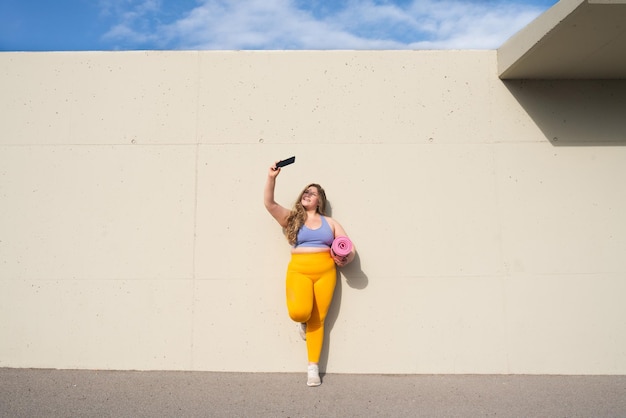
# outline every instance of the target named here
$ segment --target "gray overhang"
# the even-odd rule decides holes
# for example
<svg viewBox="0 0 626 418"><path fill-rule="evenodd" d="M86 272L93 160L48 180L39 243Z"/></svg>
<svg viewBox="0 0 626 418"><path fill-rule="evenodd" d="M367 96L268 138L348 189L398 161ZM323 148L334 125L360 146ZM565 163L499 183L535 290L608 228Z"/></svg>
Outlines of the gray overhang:
<svg viewBox="0 0 626 418"><path fill-rule="evenodd" d="M561 0L508 40L497 51L498 75L502 79L626 79L626 0Z"/></svg>

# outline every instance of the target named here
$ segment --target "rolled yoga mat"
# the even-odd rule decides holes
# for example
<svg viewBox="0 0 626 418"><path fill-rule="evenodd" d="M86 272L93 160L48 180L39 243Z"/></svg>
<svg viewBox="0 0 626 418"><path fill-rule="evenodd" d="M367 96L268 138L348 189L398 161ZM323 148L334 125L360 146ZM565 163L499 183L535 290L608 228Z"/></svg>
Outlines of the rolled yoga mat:
<svg viewBox="0 0 626 418"><path fill-rule="evenodd" d="M341 257L345 257L349 255L353 249L353 245L350 239L344 236L339 237L335 238L332 244L331 249L333 253L337 256Z"/></svg>

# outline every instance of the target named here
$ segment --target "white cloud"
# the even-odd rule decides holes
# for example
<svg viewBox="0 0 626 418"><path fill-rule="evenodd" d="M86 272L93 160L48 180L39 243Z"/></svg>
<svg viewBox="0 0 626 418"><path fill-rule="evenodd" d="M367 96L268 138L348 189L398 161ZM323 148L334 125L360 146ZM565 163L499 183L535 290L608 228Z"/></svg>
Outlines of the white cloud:
<svg viewBox="0 0 626 418"><path fill-rule="evenodd" d="M203 5L196 8L187 16L174 23L163 28L165 36L176 41L181 48L198 49L320 49L331 48L338 43L350 42L352 35L342 30L336 30L326 23L314 19L312 15L296 8L291 0L265 0L225 1L207 0Z"/></svg>
<svg viewBox="0 0 626 418"><path fill-rule="evenodd" d="M422 10L418 14L430 24L423 26L428 29L428 39L416 41L408 44L413 48L460 49L495 49L516 32L521 29L539 15L544 9L513 3L504 3L500 6L489 5L488 3L473 3L457 1L448 1L444 2L431 2L436 6L427 11Z"/></svg>
<svg viewBox="0 0 626 418"><path fill-rule="evenodd" d="M160 6L159 0L105 0L114 3L121 21L105 35L109 39L130 43L152 42L158 48L185 49L222 49L226 50L247 49L494 49L542 12L540 7L524 4L521 0L495 1L427 0L399 1L349 0L336 3L337 10L330 9L327 2L322 17L316 17L312 11L299 8L295 0L203 0L177 20L163 24L156 19ZM128 8L123 12L119 6L125 4Z"/></svg>
<svg viewBox="0 0 626 418"><path fill-rule="evenodd" d="M117 22L103 37L104 39L121 41L132 44L159 43L159 34L154 31L154 24L152 21L161 11L161 0L100 0L99 4L102 15L111 15L116 17Z"/></svg>

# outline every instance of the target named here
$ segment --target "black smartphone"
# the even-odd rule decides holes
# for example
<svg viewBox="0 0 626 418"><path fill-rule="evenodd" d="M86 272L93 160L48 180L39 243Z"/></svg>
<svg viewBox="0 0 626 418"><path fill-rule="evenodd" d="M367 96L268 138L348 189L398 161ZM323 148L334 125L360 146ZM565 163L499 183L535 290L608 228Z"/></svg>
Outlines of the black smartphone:
<svg viewBox="0 0 626 418"><path fill-rule="evenodd" d="M276 164L276 168L280 168L291 164L295 162L295 156L292 156L292 157L282 160L277 163Z"/></svg>

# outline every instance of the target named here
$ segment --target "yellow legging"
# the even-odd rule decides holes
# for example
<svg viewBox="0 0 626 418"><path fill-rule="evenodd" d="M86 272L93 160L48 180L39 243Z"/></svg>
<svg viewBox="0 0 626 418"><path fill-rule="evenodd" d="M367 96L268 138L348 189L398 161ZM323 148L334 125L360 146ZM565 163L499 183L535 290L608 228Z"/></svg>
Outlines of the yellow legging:
<svg viewBox="0 0 626 418"><path fill-rule="evenodd" d="M324 322L333 297L337 277L335 264L328 251L318 253L293 254L287 269L286 282L286 296L288 312L292 320L307 324L306 333L306 340L309 362L318 363L322 348L324 336Z"/></svg>

